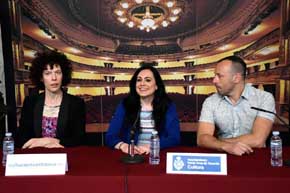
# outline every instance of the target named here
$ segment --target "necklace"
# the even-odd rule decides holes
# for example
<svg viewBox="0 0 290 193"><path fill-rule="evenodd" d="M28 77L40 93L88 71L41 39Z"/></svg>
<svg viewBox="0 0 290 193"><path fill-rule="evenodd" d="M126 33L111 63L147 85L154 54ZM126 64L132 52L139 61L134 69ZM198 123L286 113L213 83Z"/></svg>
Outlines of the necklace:
<svg viewBox="0 0 290 193"><path fill-rule="evenodd" d="M59 107L61 103L63 95L62 92L61 93L57 95L53 95L49 94L45 96L45 105L48 107Z"/></svg>

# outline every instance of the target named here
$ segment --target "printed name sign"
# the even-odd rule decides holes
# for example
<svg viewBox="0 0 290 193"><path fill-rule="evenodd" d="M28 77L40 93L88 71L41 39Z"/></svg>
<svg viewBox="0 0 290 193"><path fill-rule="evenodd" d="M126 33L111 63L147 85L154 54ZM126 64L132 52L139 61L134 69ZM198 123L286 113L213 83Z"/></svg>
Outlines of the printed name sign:
<svg viewBox="0 0 290 193"><path fill-rule="evenodd" d="M18 176L41 175L64 175L67 170L67 154L63 153L59 153L55 154L9 154L7 157L7 161L6 165L5 176Z"/></svg>
<svg viewBox="0 0 290 193"><path fill-rule="evenodd" d="M227 175L227 158L226 154L222 154L190 153L167 153L166 168L166 173L177 174L200 174L223 175Z"/></svg>

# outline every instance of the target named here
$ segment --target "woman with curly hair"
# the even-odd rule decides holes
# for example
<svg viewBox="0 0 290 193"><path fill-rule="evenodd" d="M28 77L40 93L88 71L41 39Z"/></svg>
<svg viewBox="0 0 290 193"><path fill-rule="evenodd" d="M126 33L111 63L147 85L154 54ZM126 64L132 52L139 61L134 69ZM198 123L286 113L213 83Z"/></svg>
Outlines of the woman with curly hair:
<svg viewBox="0 0 290 193"><path fill-rule="evenodd" d="M120 150L125 153L128 153L128 146L133 130L135 139L134 140L136 144L134 151L138 154L148 154L150 149L150 139L152 130L157 130L160 138L160 147L163 148L175 146L180 143L180 128L175 105L171 101L166 93L164 84L158 71L153 66L145 65L136 70L130 81L130 91L128 95L118 106L112 119L107 133L106 134L106 144L110 147Z"/></svg>
<svg viewBox="0 0 290 193"><path fill-rule="evenodd" d="M21 114L20 124L18 132L18 145L24 148L44 147L49 148L60 148L68 146L75 146L81 144L85 131L85 103L81 98L68 94L63 91L62 87L68 85L71 79L72 69L71 64L65 55L55 51L49 51L51 52L38 53L36 58L33 60L30 73L30 78L37 88L45 91L39 94L28 96L25 98Z"/></svg>

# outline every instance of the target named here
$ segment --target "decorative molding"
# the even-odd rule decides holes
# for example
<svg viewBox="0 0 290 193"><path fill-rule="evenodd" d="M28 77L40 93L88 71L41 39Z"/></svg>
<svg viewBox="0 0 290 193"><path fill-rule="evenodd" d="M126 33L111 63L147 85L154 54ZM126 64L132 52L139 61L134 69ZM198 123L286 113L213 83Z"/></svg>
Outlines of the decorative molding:
<svg viewBox="0 0 290 193"><path fill-rule="evenodd" d="M181 53L173 54L161 54L157 55L153 54L149 55L137 55L115 54L116 45L116 39L121 39L121 37L116 37L102 34L101 32L92 31L87 28L81 27L74 22L70 23L61 16L61 13L58 14L51 11L51 4L48 2L33 0L30 5L24 0L20 0L21 4L33 14L38 17L47 24L58 37L60 39L69 45L85 51L92 55L109 57L113 58L117 61L130 61L135 59L146 60L152 60L163 59L170 61L183 58L189 55L206 53L215 49L221 45L236 39L241 32L264 10L276 0L264 1L255 0L249 1L230 1L232 0L223 1L222 7L208 21L204 23L196 29L188 29L186 32L172 36L172 37L164 35L166 39L175 40L179 39L181 47L183 47L183 51ZM184 39L189 36L195 40L201 40L204 42L199 44L198 49L189 48L185 49ZM66 3L70 3L70 8L76 17L78 12L77 5L82 1L75 0L73 1L66 1ZM238 12L234 12L234 10L225 11L231 4L243 6L246 8ZM217 19L221 17L220 13L225 13L228 12L225 19L222 23L217 22ZM196 48L196 41L191 41L191 46ZM184 1L192 6L195 4L190 1ZM211 26L205 30L205 28L216 21L216 24ZM102 4L110 2L113 0L106 0L106 2L98 2ZM103 9L109 9L108 6L104 6ZM190 10L186 8L185 12L190 12ZM161 36L158 40L164 40ZM221 36L221 32L226 35ZM150 40L155 39L152 36ZM111 12L113 10L106 10Z"/></svg>
<svg viewBox="0 0 290 193"><path fill-rule="evenodd" d="M279 42L280 32L279 28L278 28L274 30L256 41L251 45L246 48L235 53L235 55L237 55L243 58L244 59L249 59L247 60L253 59L255 52L267 46L272 44L277 43Z"/></svg>

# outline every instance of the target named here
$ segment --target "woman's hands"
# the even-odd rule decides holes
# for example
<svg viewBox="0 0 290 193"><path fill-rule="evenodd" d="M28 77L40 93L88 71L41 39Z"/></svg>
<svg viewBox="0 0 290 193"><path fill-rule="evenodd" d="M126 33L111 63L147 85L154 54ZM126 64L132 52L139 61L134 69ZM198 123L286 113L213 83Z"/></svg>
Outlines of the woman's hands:
<svg viewBox="0 0 290 193"><path fill-rule="evenodd" d="M33 138L27 141L22 147L23 149L30 148L28 149L37 147L54 148L63 148L65 147L58 143L60 142L59 139L53 138L46 137L42 138Z"/></svg>
<svg viewBox="0 0 290 193"><path fill-rule="evenodd" d="M144 145L136 146L135 144L134 149L134 153L137 154L149 154L150 150L150 145L148 144L149 145ZM115 147L115 148L120 150L124 153L128 154L128 150L129 144L122 142L118 143Z"/></svg>
<svg viewBox="0 0 290 193"><path fill-rule="evenodd" d="M138 154L149 154L150 150L150 145L148 144L146 145L135 146L137 150Z"/></svg>

